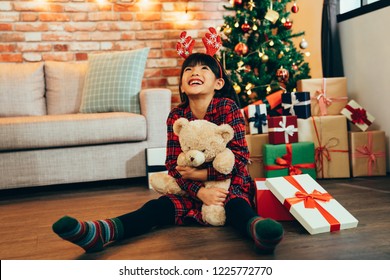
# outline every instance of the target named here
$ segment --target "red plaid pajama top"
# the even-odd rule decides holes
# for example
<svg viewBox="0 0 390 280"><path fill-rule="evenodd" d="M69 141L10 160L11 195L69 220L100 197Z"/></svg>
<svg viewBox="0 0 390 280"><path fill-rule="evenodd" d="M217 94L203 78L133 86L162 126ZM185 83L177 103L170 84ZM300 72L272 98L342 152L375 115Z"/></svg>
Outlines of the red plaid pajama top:
<svg viewBox="0 0 390 280"><path fill-rule="evenodd" d="M246 167L249 157L249 153L245 137L245 123L241 112L236 103L227 98L213 98L209 105L204 119L212 122L218 125L223 124L227 124L231 125L235 132L234 137L227 145L235 155L235 163L232 174L226 175L219 173L213 168L211 163L207 166L208 172L208 180L223 180L231 177L231 184L225 204L230 200L237 197L245 199L253 208L253 199L256 187ZM202 203L196 196L199 189L204 186L203 182L183 179L180 174L175 168L177 165L177 157L182 152L178 138L173 131L173 123L182 116L190 121L197 119L193 115L188 105L186 108L174 108L170 113L167 120L167 149L166 166L169 174L174 177L181 188L189 193L189 197L184 197L173 195L166 195L171 199L175 206L176 224L181 225L194 220L201 224L205 224L202 219L201 214L201 207Z"/></svg>

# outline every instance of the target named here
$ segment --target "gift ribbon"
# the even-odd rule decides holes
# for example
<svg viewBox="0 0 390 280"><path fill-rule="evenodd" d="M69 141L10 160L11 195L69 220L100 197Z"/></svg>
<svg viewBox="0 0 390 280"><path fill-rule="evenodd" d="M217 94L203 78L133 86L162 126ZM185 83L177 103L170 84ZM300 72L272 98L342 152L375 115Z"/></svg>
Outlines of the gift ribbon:
<svg viewBox="0 0 390 280"><path fill-rule="evenodd" d="M272 93L268 95L267 96L266 98L262 100L258 100L250 104L251 105L265 104L268 112L269 111L275 109L277 106L281 104L281 95L282 95L284 91L283 90L279 90L277 91ZM244 107L244 111L246 116L248 116L248 106Z"/></svg>
<svg viewBox="0 0 390 280"><path fill-rule="evenodd" d="M351 106L347 104L345 107L347 110L351 112L351 119L352 123L357 124L363 125L364 124L368 125L368 126L372 124L372 122L368 120L366 110L362 108L354 108Z"/></svg>
<svg viewBox="0 0 390 280"><path fill-rule="evenodd" d="M268 132L282 132L284 133L285 143L289 143L289 137L292 137L294 134L294 132L298 132L298 130L294 125L290 125L286 126L286 116L280 116L282 117L282 121L279 122L279 127L277 127L269 128Z"/></svg>
<svg viewBox="0 0 390 280"><path fill-rule="evenodd" d="M311 169L315 168L315 164L313 163L305 163L297 164L293 165L292 162L292 145L290 144L286 144L286 149L287 153L281 157L277 158L276 159L275 161L276 165L270 165L263 167L268 171L286 169L288 169L288 174L291 175L298 175L303 173L301 169L299 168L306 168Z"/></svg>
<svg viewBox="0 0 390 280"><path fill-rule="evenodd" d="M255 162L258 163L263 163L263 156L250 156L248 163L249 164L251 164Z"/></svg>
<svg viewBox="0 0 390 280"><path fill-rule="evenodd" d="M298 98L297 100L296 94L292 92L291 95L291 104L287 103L282 103L282 105L285 110L289 110L290 115L296 115L295 110L295 106L305 106L310 104L310 100L302 101L301 102Z"/></svg>
<svg viewBox="0 0 390 280"><path fill-rule="evenodd" d="M258 105L251 105L256 107L255 108L256 111L253 117L248 118L248 122L254 122L254 127L257 128L258 132L259 133L263 133L263 126L267 125L267 115L265 114L260 112L260 106Z"/></svg>
<svg viewBox="0 0 390 280"><path fill-rule="evenodd" d="M318 143L318 147L315 148L315 159L317 170L317 174L321 173L321 176L317 176L323 178L324 178L324 158L329 162L331 161L331 157L330 153L333 152L347 152L348 154L348 150L332 149L330 148L336 147L339 143L339 139L335 137L330 138L326 144L322 145L321 138L318 131L315 120L315 119L312 115L311 119L312 118L313 125Z"/></svg>
<svg viewBox="0 0 390 280"><path fill-rule="evenodd" d="M283 203L285 207L289 210L295 204L303 201L305 208L317 209L330 225L330 230L331 232L335 231L339 231L341 226L339 221L318 203L318 201L329 202L333 197L328 193L322 193L315 189L311 194L307 193L305 189L296 181L296 179L291 176L284 176L283 178L285 179L298 190L295 194L295 196L290 198L285 199L284 203Z"/></svg>
<svg viewBox="0 0 390 280"><path fill-rule="evenodd" d="M372 132L367 132L367 145L365 145L355 148L355 152L352 153L352 157L355 158L367 158L368 170L368 175L371 176L372 174L373 166L377 165L376 164L377 157L385 157L385 152L383 151L373 152L373 139Z"/></svg>
<svg viewBox="0 0 390 280"><path fill-rule="evenodd" d="M346 101L349 99L345 96L346 97L333 97L331 98L326 96L326 78L323 78L322 83L322 87L321 89L316 91L317 97L312 98L313 100L317 100L319 107L321 116L326 116L327 114L327 107L333 104L331 103L333 102Z"/></svg>

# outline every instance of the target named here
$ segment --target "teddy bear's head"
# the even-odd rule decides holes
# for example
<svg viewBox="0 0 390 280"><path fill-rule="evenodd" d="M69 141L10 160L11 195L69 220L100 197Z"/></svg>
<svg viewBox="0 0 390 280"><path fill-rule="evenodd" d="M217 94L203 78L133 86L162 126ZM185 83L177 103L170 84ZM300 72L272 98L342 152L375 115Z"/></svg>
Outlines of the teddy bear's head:
<svg viewBox="0 0 390 280"><path fill-rule="evenodd" d="M174 133L178 136L181 148L185 156L186 165L189 166L195 167L199 166L205 162L210 162L220 153L224 151L228 142L233 139L234 131L232 127L227 124L217 125L211 122L204 120L199 120L189 121L184 118L180 118L174 122L173 129Z"/></svg>

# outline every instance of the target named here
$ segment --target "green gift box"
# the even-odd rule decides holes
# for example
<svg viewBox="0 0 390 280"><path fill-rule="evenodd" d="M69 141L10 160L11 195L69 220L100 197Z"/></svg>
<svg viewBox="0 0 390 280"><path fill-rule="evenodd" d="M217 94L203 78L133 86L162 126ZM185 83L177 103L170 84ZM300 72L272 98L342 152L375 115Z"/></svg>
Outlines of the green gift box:
<svg viewBox="0 0 390 280"><path fill-rule="evenodd" d="M308 174L314 179L316 179L315 159L315 153L314 142L296 142L298 143L280 144L276 145L270 144L265 144L263 154L265 178L268 178L304 174Z"/></svg>

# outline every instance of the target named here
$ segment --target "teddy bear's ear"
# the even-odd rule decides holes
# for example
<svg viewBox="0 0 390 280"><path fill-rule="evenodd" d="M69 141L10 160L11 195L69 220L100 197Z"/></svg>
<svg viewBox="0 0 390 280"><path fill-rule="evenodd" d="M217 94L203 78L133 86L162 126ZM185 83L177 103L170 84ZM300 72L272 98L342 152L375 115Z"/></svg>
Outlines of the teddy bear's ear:
<svg viewBox="0 0 390 280"><path fill-rule="evenodd" d="M180 118L176 120L173 125L173 132L177 135L179 136L180 132L183 127L189 123L189 121L185 118Z"/></svg>
<svg viewBox="0 0 390 280"><path fill-rule="evenodd" d="M218 130L224 140L226 144L231 140L233 139L234 135L234 131L232 127L228 124L223 124L218 127Z"/></svg>

